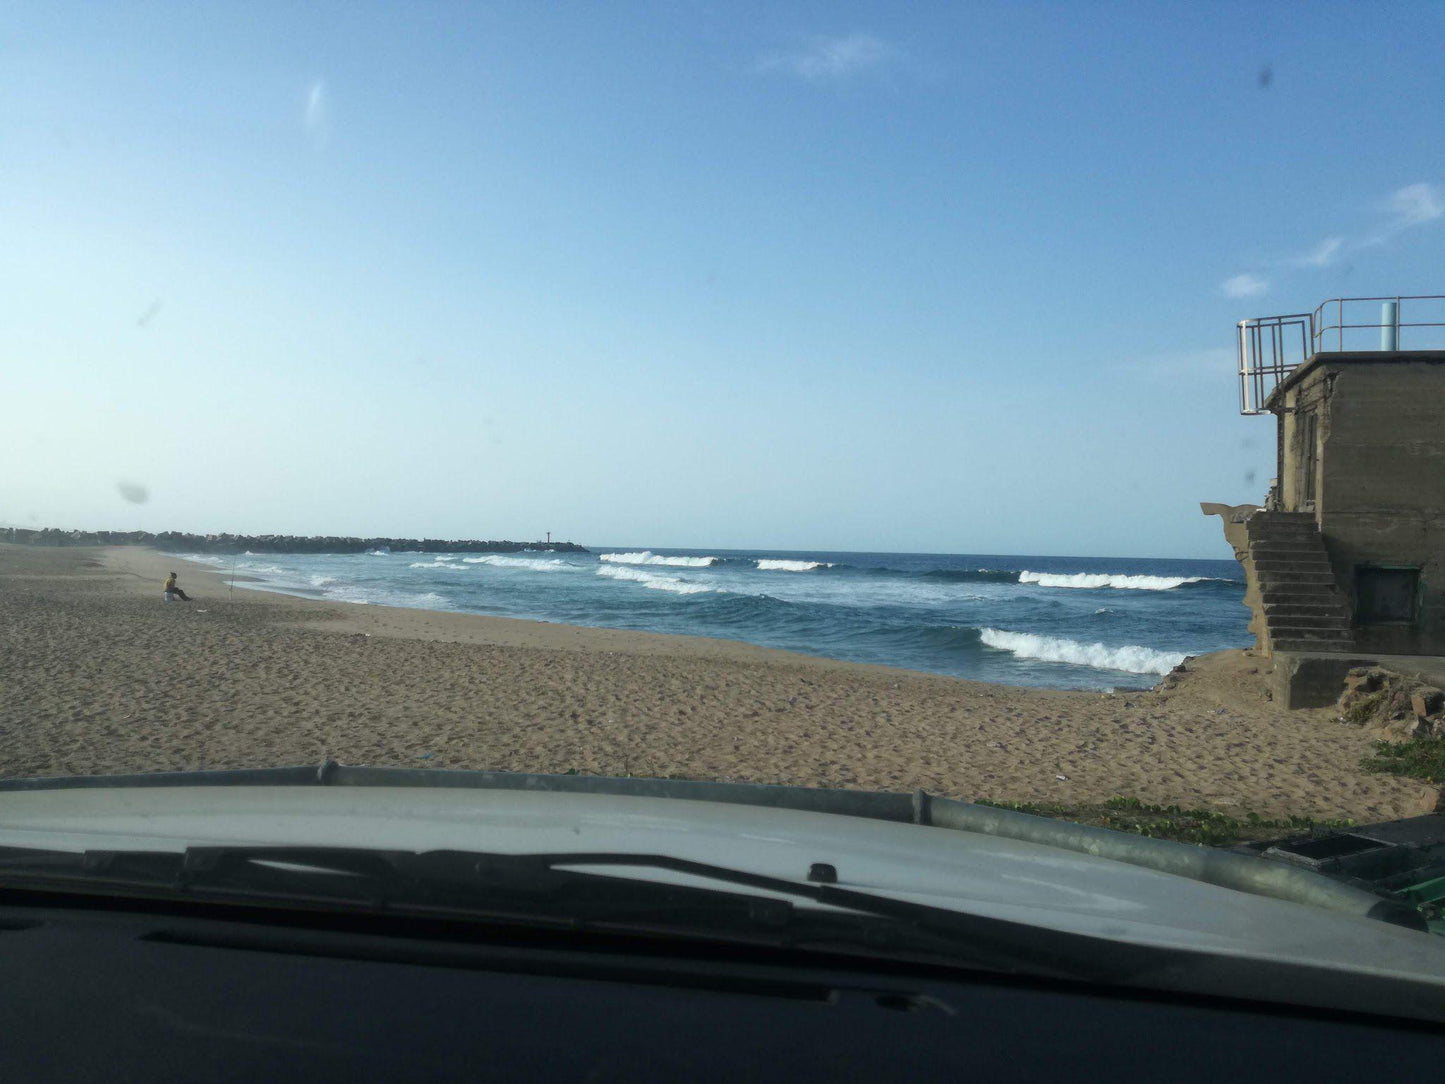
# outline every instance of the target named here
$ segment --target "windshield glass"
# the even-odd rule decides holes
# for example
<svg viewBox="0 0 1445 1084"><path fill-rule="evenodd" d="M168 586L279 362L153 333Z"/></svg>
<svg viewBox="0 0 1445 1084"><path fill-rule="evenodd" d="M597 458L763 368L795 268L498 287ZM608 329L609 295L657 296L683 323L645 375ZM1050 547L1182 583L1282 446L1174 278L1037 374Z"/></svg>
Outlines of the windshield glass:
<svg viewBox="0 0 1445 1084"><path fill-rule="evenodd" d="M321 766L508 772L914 793L1207 847L1340 879L1441 930L1445 830L1374 826L1436 813L1445 774L1445 288L1441 268L1439 6L1403 4L1372 20L1359 7L958 5L681 3L11 4L0 16L0 367L0 778ZM863 884L965 909L993 888L937 880L921 850ZM1022 822L971 815L966 831L1044 846ZM280 835L251 843L357 847L361 840ZM754 870L738 849L672 857ZM656 853L642 833L607 849ZM516 852L587 848L526 839Z"/></svg>

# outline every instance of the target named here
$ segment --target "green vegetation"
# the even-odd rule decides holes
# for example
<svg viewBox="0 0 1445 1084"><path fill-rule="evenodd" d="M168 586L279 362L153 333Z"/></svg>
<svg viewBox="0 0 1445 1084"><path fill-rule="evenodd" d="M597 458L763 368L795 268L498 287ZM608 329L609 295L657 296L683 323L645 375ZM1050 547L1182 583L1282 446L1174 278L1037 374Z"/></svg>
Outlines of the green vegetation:
<svg viewBox="0 0 1445 1084"><path fill-rule="evenodd" d="M1363 759L1360 764L1365 770L1417 778L1429 783L1445 783L1445 741L1430 740L1397 742L1378 741L1374 755Z"/></svg>
<svg viewBox="0 0 1445 1084"><path fill-rule="evenodd" d="M1393 707L1391 703L1394 693L1389 689L1382 689L1376 692L1364 695L1344 709L1341 718L1348 723L1362 726L1370 722L1385 709ZM1383 715L1388 719L1388 710Z"/></svg>
<svg viewBox="0 0 1445 1084"><path fill-rule="evenodd" d="M1353 826L1353 820L1324 820L1295 816L1282 819L1266 819L1251 811L1238 817L1213 811L1147 804L1136 798L1115 796L1098 805L1044 804L975 800L979 804L1138 834L1148 837L1212 846L1223 846L1237 843Z"/></svg>

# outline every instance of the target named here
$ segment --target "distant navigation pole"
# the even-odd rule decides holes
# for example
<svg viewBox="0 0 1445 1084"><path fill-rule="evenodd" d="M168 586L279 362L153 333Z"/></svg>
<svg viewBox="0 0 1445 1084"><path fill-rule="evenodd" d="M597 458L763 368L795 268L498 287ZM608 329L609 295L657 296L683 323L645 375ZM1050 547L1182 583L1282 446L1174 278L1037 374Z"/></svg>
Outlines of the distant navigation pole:
<svg viewBox="0 0 1445 1084"><path fill-rule="evenodd" d="M549 530L546 534L546 540L548 545L552 544L551 543L551 533Z"/></svg>

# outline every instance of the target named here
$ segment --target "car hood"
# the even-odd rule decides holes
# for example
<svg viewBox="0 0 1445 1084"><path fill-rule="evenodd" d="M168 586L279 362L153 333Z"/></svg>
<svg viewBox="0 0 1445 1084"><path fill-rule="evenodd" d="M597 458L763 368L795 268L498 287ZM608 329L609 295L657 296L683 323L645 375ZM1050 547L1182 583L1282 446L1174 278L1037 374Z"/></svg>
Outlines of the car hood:
<svg viewBox="0 0 1445 1084"><path fill-rule="evenodd" d="M663 797L417 787L313 787L237 785L40 789L0 793L0 845L65 850L162 850L229 845L365 847L417 851L446 849L507 853L616 853L659 854L802 882L815 862L835 866L840 886L979 915L1139 944L1316 965L1445 984L1445 944L1442 939L1358 916L1255 895L1073 851L982 834L854 816ZM608 866L607 874L719 887L706 879L648 868Z"/></svg>

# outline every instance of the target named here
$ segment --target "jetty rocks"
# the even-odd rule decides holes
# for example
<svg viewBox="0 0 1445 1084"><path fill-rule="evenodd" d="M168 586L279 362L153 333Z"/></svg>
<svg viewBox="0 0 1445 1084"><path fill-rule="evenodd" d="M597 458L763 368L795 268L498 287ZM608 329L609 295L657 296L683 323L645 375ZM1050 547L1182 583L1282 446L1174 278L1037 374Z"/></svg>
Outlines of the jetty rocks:
<svg viewBox="0 0 1445 1084"><path fill-rule="evenodd" d="M532 551L588 553L586 548L575 543L546 541L518 542L503 540L411 539L407 538L273 535L197 534L180 532L112 531L86 531L53 529L0 528L0 542L53 546L122 545L145 545L164 550L219 554L268 553L358 553L377 551L431 553L436 552L505 553Z"/></svg>

